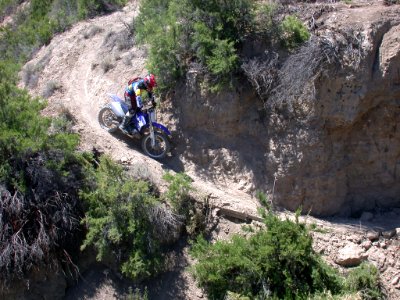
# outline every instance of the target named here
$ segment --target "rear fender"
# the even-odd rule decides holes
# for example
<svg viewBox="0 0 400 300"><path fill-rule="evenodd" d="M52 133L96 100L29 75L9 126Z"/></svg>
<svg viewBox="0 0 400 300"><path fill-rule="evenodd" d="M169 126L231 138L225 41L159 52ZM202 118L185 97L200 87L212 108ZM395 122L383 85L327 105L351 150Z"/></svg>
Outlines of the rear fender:
<svg viewBox="0 0 400 300"><path fill-rule="evenodd" d="M124 108L121 102L118 102L114 101L110 103L109 102L109 106L112 111L119 117L124 117L126 113L127 109L126 108L126 112L123 108Z"/></svg>

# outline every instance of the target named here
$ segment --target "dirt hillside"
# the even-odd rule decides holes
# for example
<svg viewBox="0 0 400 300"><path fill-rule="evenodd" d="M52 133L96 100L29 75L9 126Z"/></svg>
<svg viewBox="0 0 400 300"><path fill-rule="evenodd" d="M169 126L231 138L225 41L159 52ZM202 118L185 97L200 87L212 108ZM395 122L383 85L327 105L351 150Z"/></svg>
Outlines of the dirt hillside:
<svg viewBox="0 0 400 300"><path fill-rule="evenodd" d="M138 12L138 1L131 1L124 9L115 13L79 23L66 32L55 37L49 45L42 48L26 66L21 74L21 85L27 88L34 95L43 95L48 97L48 106L42 114L53 116L68 111L74 118L74 130L81 135L81 150L90 150L94 148L110 155L116 160L124 164L132 172L147 177L162 188L165 184L161 178L166 170L183 171L193 178L193 184L198 191L199 199L209 194L212 204L246 214L256 215L258 203L249 191L254 191L252 180L261 181L266 176L257 169L262 158L255 157L256 152L249 152L245 155L240 150L251 150L252 146L248 143L235 142L235 151L231 151L229 145L221 146L216 142L220 137L218 133L207 143L209 136L197 131L182 130L182 118L179 123L172 112L179 111L189 118L193 112L193 106L174 107L172 102L162 103L160 110L163 122L172 130L175 141L179 141L171 155L161 162L150 159L141 153L140 145L119 134L112 135L102 130L98 124L97 115L100 108L107 100L107 93L113 93L122 97L125 84L131 76L143 75L147 72L145 68L146 48L135 44L129 25ZM377 211L369 215L363 215L358 219L337 219L322 220L311 217L307 218L307 222L314 222L326 229L328 233L315 233L315 248L337 267L336 260L341 249L354 245L361 248L363 256L378 266L381 272L383 283L391 299L400 299L400 246L399 233L392 234L386 233L400 228L400 209L390 211ZM204 294L196 287L192 278L184 268L190 264L186 254L186 249L183 244L178 251L176 263L171 272L151 283L149 290L152 299L192 299L203 298ZM115 299L121 297L126 291L129 284L106 269L95 269L89 271L81 282L67 294L67 299ZM216 228L215 238L226 238L231 234L240 230L240 222L233 222L221 217ZM366 13L360 9L353 12L351 7L342 5L342 9L348 12L345 18L355 18ZM239 168L235 162L239 158L244 157L246 164ZM374 6L365 6L367 11L373 11L378 7L383 8L379 2ZM256 110L249 113L249 118L257 114ZM268 179L271 187L274 182L272 177ZM371 233L378 233L377 237L371 238ZM232 134L228 141L234 143Z"/></svg>

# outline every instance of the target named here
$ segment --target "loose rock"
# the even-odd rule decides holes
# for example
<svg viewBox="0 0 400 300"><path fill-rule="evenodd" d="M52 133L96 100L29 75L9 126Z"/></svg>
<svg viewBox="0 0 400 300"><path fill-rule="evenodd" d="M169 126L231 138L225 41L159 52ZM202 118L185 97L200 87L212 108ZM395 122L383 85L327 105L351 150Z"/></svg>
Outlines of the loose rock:
<svg viewBox="0 0 400 300"><path fill-rule="evenodd" d="M400 276L395 276L393 280L391 282L392 285L396 285L399 281L400 280Z"/></svg>
<svg viewBox="0 0 400 300"><path fill-rule="evenodd" d="M345 267L356 266L358 265L367 258L367 255L361 247L353 243L347 245L343 248L339 250L338 255L335 261L338 264Z"/></svg>
<svg viewBox="0 0 400 300"><path fill-rule="evenodd" d="M371 241L375 241L379 239L380 233L381 232L375 231L368 231L367 234L367 238Z"/></svg>
<svg viewBox="0 0 400 300"><path fill-rule="evenodd" d="M396 229L392 229L392 230L383 231L382 234L383 237L387 239L389 239L395 236L396 234Z"/></svg>
<svg viewBox="0 0 400 300"><path fill-rule="evenodd" d="M372 242L369 240L365 241L361 244L361 246L362 248L366 250L370 249L372 245Z"/></svg>

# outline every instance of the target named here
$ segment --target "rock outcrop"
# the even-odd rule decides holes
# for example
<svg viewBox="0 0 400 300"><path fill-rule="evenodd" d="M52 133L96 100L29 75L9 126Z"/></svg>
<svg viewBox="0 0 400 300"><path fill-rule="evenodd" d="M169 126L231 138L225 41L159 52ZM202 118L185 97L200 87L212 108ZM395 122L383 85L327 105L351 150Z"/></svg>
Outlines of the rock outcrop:
<svg viewBox="0 0 400 300"><path fill-rule="evenodd" d="M380 3L376 3L354 8L341 4L321 15L315 22L314 36L310 43L286 59L280 69L279 84L264 103L257 98L253 89L244 81L238 84L234 90L214 96L204 94L204 89L199 83L199 73L194 70L188 73L186 85L177 93L173 107L181 130L179 144L184 162L192 162L192 169L217 183L224 184L249 192L257 190L267 191L278 205L293 210L301 206L305 212L311 211L313 215L359 215L364 211L379 208L400 207L400 96L400 6L385 7Z"/></svg>
<svg viewBox="0 0 400 300"><path fill-rule="evenodd" d="M330 44L338 48L337 52L339 65L314 78L315 98L305 102L308 107L307 123L298 129L294 129L289 126L297 122L288 122L289 131L295 132L294 140L297 153L291 161L293 165L280 174L277 186L281 204L295 210L300 204L306 210L319 215L328 215L340 213L347 215L356 215L362 211L385 207L400 206L400 132L398 126L400 119L400 20L399 9L364 7L339 12L328 17L317 32L321 38L326 38Z"/></svg>

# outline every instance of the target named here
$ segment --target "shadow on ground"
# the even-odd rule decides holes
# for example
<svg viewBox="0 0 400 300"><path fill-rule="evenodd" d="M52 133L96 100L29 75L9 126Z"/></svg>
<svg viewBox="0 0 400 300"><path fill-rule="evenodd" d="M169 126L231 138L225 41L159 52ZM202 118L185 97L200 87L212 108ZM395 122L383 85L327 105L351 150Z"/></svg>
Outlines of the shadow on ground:
<svg viewBox="0 0 400 300"><path fill-rule="evenodd" d="M400 208L394 208L390 209L386 208L385 210L376 210L369 212L370 216L368 220L363 219L362 217L358 218L342 218L338 217L324 218L319 218L333 224L337 224L339 226L347 227L361 231L366 231L370 230L379 231L383 231L392 230L396 228L400 228Z"/></svg>
<svg viewBox="0 0 400 300"><path fill-rule="evenodd" d="M189 287L193 285L186 269L189 263L187 257L187 253L188 245L185 239L181 239L173 249L169 253L167 258L168 264L168 270L160 275L156 277L137 284L130 280L123 277L117 272L104 265L97 263L90 265L81 275L76 284L66 290L65 300L91 299L96 300L102 299L106 300L111 299L130 299L130 295L137 289L143 292L146 288L148 293L148 299L154 300L181 299L191 299Z"/></svg>

